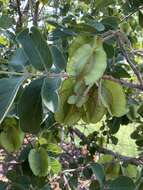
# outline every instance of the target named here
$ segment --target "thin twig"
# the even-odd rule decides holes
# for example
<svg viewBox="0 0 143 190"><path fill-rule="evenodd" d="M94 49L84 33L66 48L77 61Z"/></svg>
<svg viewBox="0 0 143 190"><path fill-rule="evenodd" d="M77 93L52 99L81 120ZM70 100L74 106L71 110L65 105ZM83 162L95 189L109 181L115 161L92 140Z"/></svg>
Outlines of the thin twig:
<svg viewBox="0 0 143 190"><path fill-rule="evenodd" d="M120 22L121 23L128 20L131 16L143 8L143 6L141 6L139 7L129 14L123 18Z"/></svg>
<svg viewBox="0 0 143 190"><path fill-rule="evenodd" d="M63 72L59 73L49 73L51 72L45 73L35 73L23 72L19 73L21 72L9 71L0 71L0 74L5 74L10 75L21 76L34 77L38 77L45 76L49 78L53 78L58 77L66 78L70 76L68 74Z"/></svg>
<svg viewBox="0 0 143 190"><path fill-rule="evenodd" d="M64 187L67 187L69 189L67 190L71 190L70 186L68 182L68 180L65 175L63 175L64 183Z"/></svg>

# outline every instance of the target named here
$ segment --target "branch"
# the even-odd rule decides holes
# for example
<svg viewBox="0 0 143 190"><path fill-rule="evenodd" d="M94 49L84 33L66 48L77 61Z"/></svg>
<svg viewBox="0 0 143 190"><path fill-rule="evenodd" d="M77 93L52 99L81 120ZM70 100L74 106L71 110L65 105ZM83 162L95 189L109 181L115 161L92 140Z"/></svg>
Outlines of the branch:
<svg viewBox="0 0 143 190"><path fill-rule="evenodd" d="M125 39L123 39L124 36L119 32L115 34L117 35L116 36L121 50L123 55L129 64L135 74L137 78L140 83L140 84L143 88L143 81L141 73L140 73L136 67L136 66L132 59L130 58L131 56L126 50L124 46L125 45L124 42L125 44Z"/></svg>
<svg viewBox="0 0 143 190"><path fill-rule="evenodd" d="M39 5L40 3L38 0L35 4L35 11L33 17L33 25L37 26L38 18Z"/></svg>
<svg viewBox="0 0 143 190"><path fill-rule="evenodd" d="M35 77L39 77L44 76L48 78L54 78L58 77L67 78L70 76L68 74L63 72L59 73L53 73L47 72L41 73L43 72L39 73L34 74L36 73L22 72L8 71L0 71L0 74L12 75L19 76Z"/></svg>
<svg viewBox="0 0 143 190"><path fill-rule="evenodd" d="M128 82L124 81L126 80L121 79L117 79L109 75L103 75L103 77L101 78L106 79L119 83L124 86L129 88L133 88L138 90L143 91L143 86L139 85L140 84L135 84Z"/></svg>
<svg viewBox="0 0 143 190"><path fill-rule="evenodd" d="M111 155L115 158L116 158L123 162L129 163L135 165L143 165L143 157L141 156L137 158L133 157L125 156L120 154L116 152L114 152L111 150L101 147L97 145L96 144L96 149L98 153L106 154ZM87 141L89 144L90 142L87 138L81 131L76 128L70 128L70 130L71 130L83 141Z"/></svg>
<svg viewBox="0 0 143 190"><path fill-rule="evenodd" d="M22 14L20 8L20 0L16 0L17 8L18 15L18 19L16 25L16 31L19 31L22 27Z"/></svg>
<svg viewBox="0 0 143 190"><path fill-rule="evenodd" d="M65 78L65 79L70 77L74 77L75 76L71 76L64 72L58 73L38 73L34 74L34 73L25 72L25 73L23 72L19 73L21 72L7 71L0 71L0 74L12 75L19 76L35 77L39 77L44 76L48 78L54 78L58 77ZM142 86L138 84L134 84L121 79L117 79L109 75L103 75L102 77L103 79L107 79L112 81L117 82L124 86L129 88L133 88L138 90L143 91L143 86ZM91 87L90 85L89 88L87 88L85 93L87 94ZM85 97L85 94L84 95Z"/></svg>

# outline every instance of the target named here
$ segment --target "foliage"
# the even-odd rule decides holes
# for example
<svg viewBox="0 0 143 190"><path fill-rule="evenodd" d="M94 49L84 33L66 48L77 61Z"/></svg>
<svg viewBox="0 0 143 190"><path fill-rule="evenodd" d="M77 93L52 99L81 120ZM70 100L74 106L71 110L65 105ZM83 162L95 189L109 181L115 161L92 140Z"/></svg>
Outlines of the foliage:
<svg viewBox="0 0 143 190"><path fill-rule="evenodd" d="M143 55L143 0L133 0L128 1L120 0L79 0L75 1L71 0L63 1L54 0L22 1L18 0L14 1L0 0L0 115L0 148L8 152L4 162L11 163L6 172L7 182L0 181L0 189L39 190L61 189L66 190L82 189L87 190L117 190L142 190L143 186L143 92L143 65L142 61ZM115 152L113 147L118 146L120 140L117 134L123 127L132 128L130 138L135 144L138 153L137 157L119 151ZM91 131L87 135L84 131L85 128Z"/></svg>

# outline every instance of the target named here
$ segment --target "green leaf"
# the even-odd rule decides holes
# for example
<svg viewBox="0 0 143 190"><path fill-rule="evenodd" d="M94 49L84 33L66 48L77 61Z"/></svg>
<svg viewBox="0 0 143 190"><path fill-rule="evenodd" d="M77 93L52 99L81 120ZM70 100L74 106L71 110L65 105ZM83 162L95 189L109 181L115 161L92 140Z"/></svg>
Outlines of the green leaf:
<svg viewBox="0 0 143 190"><path fill-rule="evenodd" d="M108 165L108 163L106 168L105 166L106 179L108 179L112 180L117 177L119 176L120 172L120 164L118 161L117 163L111 164Z"/></svg>
<svg viewBox="0 0 143 190"><path fill-rule="evenodd" d="M41 93L41 89L43 82L43 78L41 78L33 81L27 86L26 86L22 95L19 102L18 107L18 111L20 119L20 125L21 129L25 132L28 132L34 134L38 133L40 129L40 125L42 121L42 106Z"/></svg>
<svg viewBox="0 0 143 190"><path fill-rule="evenodd" d="M103 25L112 29L117 29L118 27L118 25L120 21L118 17L112 16L107 16L109 17L105 17L101 22Z"/></svg>
<svg viewBox="0 0 143 190"><path fill-rule="evenodd" d="M113 117L111 120L107 120L107 125L109 129L109 132L112 134L114 134L118 132L119 131L122 120L121 118Z"/></svg>
<svg viewBox="0 0 143 190"><path fill-rule="evenodd" d="M104 31L105 28L103 24L94 20L88 20L86 24L94 28L98 31L100 31L98 32Z"/></svg>
<svg viewBox="0 0 143 190"><path fill-rule="evenodd" d="M46 147L47 151L50 152L57 154L59 154L63 151L62 150L57 144L49 143L48 143Z"/></svg>
<svg viewBox="0 0 143 190"><path fill-rule="evenodd" d="M61 70L64 70L66 67L66 61L63 54L56 46L52 46L51 49L52 56L54 65Z"/></svg>
<svg viewBox="0 0 143 190"><path fill-rule="evenodd" d="M49 109L51 112L55 112L57 110L58 106L59 97L58 96L57 89L59 88L60 84L60 79L57 77L53 78L45 78L43 84L41 92L42 101L45 107Z"/></svg>
<svg viewBox="0 0 143 190"><path fill-rule="evenodd" d="M19 162L24 162L28 157L28 155L31 149L31 145L29 143L25 148L21 149L23 150L21 151L19 156L18 159Z"/></svg>
<svg viewBox="0 0 143 190"><path fill-rule="evenodd" d="M112 181L111 182L108 188L110 190L135 190L135 185L131 178L125 176L121 176Z"/></svg>
<svg viewBox="0 0 143 190"><path fill-rule="evenodd" d="M26 78L27 77L12 77L10 78L4 78L0 79L0 123L1 123L7 114L11 107L16 96L20 86L21 86L23 82Z"/></svg>
<svg viewBox="0 0 143 190"><path fill-rule="evenodd" d="M122 68L124 67L120 64L121 65L117 64L114 68L114 70L112 74L113 77L118 78L130 78L130 74L127 72L125 68Z"/></svg>
<svg viewBox="0 0 143 190"><path fill-rule="evenodd" d="M45 149L41 147L37 149L31 149L31 150L28 157L29 164L32 171L35 176L46 176L48 173L48 155Z"/></svg>
<svg viewBox="0 0 143 190"><path fill-rule="evenodd" d="M123 171L124 175L125 175L131 178L137 179L136 178L138 173L138 169L137 166L129 164L128 165L127 167L123 167L124 173Z"/></svg>
<svg viewBox="0 0 143 190"><path fill-rule="evenodd" d="M11 27L14 23L14 22L13 18L6 14L2 14L2 16L0 18L0 28L6 29Z"/></svg>
<svg viewBox="0 0 143 190"><path fill-rule="evenodd" d="M30 62L36 69L41 70L49 71L50 67L51 69L52 62L52 58L50 50L46 42L43 38L39 31L36 27L32 27L30 31L27 29L23 30L17 37L18 42L21 44L24 50L24 51L28 58Z"/></svg>
<svg viewBox="0 0 143 190"><path fill-rule="evenodd" d="M11 58L9 62L9 65L13 67L16 71L19 71L24 70L24 66L28 64L30 64L28 59L25 53L24 52L23 48L18 48L14 54Z"/></svg>
<svg viewBox="0 0 143 190"><path fill-rule="evenodd" d="M10 153L10 152L14 152L19 150L23 142L24 137L24 133L21 130L19 126L19 124L18 120L15 119L17 118L8 117L10 118L5 118L2 124L0 125L3 127L3 131L0 134L0 143L5 150Z"/></svg>
<svg viewBox="0 0 143 190"><path fill-rule="evenodd" d="M97 163L91 163L91 165L90 166L94 174L95 174L96 178L99 182L101 187L102 187L105 180L105 173L102 165L101 165Z"/></svg>
<svg viewBox="0 0 143 190"><path fill-rule="evenodd" d="M51 169L53 173L53 174L57 174L61 171L61 167L62 167L60 163L57 159L51 158L50 159L50 163L49 164Z"/></svg>

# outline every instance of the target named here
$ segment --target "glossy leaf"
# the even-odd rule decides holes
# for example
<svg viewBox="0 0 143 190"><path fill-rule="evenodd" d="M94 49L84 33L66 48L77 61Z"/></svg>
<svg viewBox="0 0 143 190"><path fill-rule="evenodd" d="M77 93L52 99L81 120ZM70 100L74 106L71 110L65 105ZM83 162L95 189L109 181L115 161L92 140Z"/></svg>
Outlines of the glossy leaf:
<svg viewBox="0 0 143 190"><path fill-rule="evenodd" d="M60 79L57 77L53 78L45 78L43 84L41 92L42 101L44 105L47 108L52 112L55 112L57 110L58 106L59 97L58 96L57 90L59 87L60 83Z"/></svg>
<svg viewBox="0 0 143 190"><path fill-rule="evenodd" d="M52 46L51 49L52 56L54 65L60 69L61 70L65 70L66 66L66 61L64 56L62 52L61 53L61 49L60 51L56 46Z"/></svg>
<svg viewBox="0 0 143 190"><path fill-rule="evenodd" d="M12 77L10 78L1 78L0 81L0 100L1 98L0 105L0 123L1 123L9 111L13 103L19 89L19 88L22 84L26 78L27 77Z"/></svg>
<svg viewBox="0 0 143 190"><path fill-rule="evenodd" d="M42 121L42 106L41 93L41 89L43 82L43 78L41 78L33 81L27 86L26 86L22 95L19 102L18 107L18 111L20 119L20 125L21 129L25 132L33 133L34 134L38 133L40 129L40 125Z"/></svg>
<svg viewBox="0 0 143 190"><path fill-rule="evenodd" d="M9 62L9 65L13 67L16 71L19 71L24 70L24 66L28 64L30 64L28 59L25 53L24 54L24 50L22 48L18 48L14 54L11 58Z"/></svg>
<svg viewBox="0 0 143 190"><path fill-rule="evenodd" d="M46 42L43 38L39 31L36 27L32 27L30 30L30 31L27 29L23 30L17 37L18 42L21 44L27 57L28 57L29 61L35 68L39 70L43 70L47 71L51 68L52 62L52 58L50 50Z"/></svg>
<svg viewBox="0 0 143 190"><path fill-rule="evenodd" d="M45 149L41 147L38 149L32 149L29 154L28 159L30 166L31 169L34 175L39 176L46 176L48 173L48 155Z"/></svg>
<svg viewBox="0 0 143 190"><path fill-rule="evenodd" d="M92 170L96 177L96 178L99 182L101 186L102 187L105 180L105 173L102 165L101 165L97 163L91 163L90 166Z"/></svg>

